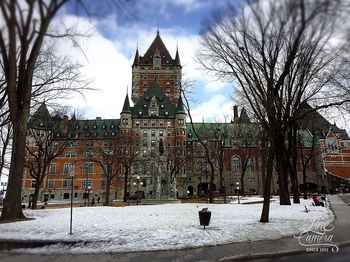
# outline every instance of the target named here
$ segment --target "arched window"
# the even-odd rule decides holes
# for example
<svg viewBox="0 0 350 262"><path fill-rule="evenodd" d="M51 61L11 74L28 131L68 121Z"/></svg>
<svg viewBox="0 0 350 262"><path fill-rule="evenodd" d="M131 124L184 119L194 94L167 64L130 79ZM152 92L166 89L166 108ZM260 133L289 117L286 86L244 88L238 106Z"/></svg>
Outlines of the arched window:
<svg viewBox="0 0 350 262"><path fill-rule="evenodd" d="M232 159L232 171L235 172L239 172L241 169L241 165L240 158L237 156L233 156Z"/></svg>
<svg viewBox="0 0 350 262"><path fill-rule="evenodd" d="M246 168L248 172L253 172L254 170L254 159L251 157L250 157L247 162L247 168Z"/></svg>

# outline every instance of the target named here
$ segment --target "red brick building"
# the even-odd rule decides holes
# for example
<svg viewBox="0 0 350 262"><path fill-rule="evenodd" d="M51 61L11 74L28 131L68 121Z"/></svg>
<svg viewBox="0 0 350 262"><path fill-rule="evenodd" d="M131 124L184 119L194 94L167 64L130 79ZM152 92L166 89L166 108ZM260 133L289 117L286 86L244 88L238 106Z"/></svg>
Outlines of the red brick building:
<svg viewBox="0 0 350 262"><path fill-rule="evenodd" d="M186 122L187 116L180 93L182 70L178 49L173 59L157 31L156 37L144 55L140 56L137 49L132 67L132 83L131 98L134 104L132 107L127 94L121 110L120 119L101 119L80 120L50 116L44 103L38 110L30 121L27 142L28 149L35 153L39 145L33 139L33 133L44 137L48 129L44 119L50 118L53 123L55 139L49 147L53 150L59 146L62 141L69 141L63 151L50 162L39 191L39 201L51 201L71 198L71 174L75 174L73 185L74 192L73 197L76 201L82 201L88 192L89 202L94 197L104 199L106 195L106 182L105 168L113 165L111 160L97 164L98 150L111 152L111 145L116 141L119 152L116 167L118 174L112 181L111 190L109 194L111 199L122 199L125 190L131 195L140 190L147 199L165 199L192 196L203 196L207 194L209 173L208 162L204 156L203 147L195 135L194 128L208 146L215 165L214 189L219 192L223 187L228 194L236 192L237 184L242 189L242 181L245 192L262 192L262 168L264 155L258 140L258 125L251 122L244 108L238 113L238 108L234 106L234 113L231 123L195 123L194 126ZM307 182L316 185L316 190L345 190L348 186L350 163L350 141L345 131L337 129L324 120L321 126L327 126L329 132L319 136L321 142L315 145L315 153L307 169ZM34 181L27 168L23 178L23 196L25 201L34 191ZM302 152L307 156L311 149L312 132L305 130L301 132L305 141ZM278 193L277 176L273 176L272 193ZM298 163L298 182L302 183L301 163ZM33 160L33 155L27 154L27 160ZM125 173L129 173L125 184ZM244 178L240 179L244 171Z"/></svg>

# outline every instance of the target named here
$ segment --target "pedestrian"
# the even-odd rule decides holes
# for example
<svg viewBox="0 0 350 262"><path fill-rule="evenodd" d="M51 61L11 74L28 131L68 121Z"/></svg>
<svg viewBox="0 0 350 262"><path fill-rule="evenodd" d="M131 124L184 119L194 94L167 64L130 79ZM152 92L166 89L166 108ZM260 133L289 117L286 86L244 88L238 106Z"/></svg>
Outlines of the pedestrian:
<svg viewBox="0 0 350 262"><path fill-rule="evenodd" d="M100 200L100 196L97 196L97 202L99 205Z"/></svg>
<svg viewBox="0 0 350 262"><path fill-rule="evenodd" d="M92 198L92 200L91 205L94 206L95 204L95 198Z"/></svg>

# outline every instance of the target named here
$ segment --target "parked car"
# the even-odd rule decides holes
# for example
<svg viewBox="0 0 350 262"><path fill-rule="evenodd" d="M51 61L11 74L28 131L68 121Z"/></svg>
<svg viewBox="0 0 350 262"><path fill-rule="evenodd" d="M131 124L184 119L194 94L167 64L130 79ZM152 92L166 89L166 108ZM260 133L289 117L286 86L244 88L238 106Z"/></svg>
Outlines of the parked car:
<svg viewBox="0 0 350 262"><path fill-rule="evenodd" d="M135 195L130 195L128 198L128 200L141 200L142 198L143 197L139 194L133 194Z"/></svg>

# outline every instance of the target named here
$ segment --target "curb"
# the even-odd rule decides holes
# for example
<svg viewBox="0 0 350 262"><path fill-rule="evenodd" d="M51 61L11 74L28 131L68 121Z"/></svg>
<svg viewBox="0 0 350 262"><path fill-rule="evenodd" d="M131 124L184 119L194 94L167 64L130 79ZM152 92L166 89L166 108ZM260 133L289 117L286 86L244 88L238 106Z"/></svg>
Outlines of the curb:
<svg viewBox="0 0 350 262"><path fill-rule="evenodd" d="M60 240L62 241L56 240L24 240L4 239L0 239L0 251L4 250L8 250L22 248L35 248L59 244L71 246L80 243L85 244L92 243L92 241L68 241Z"/></svg>

